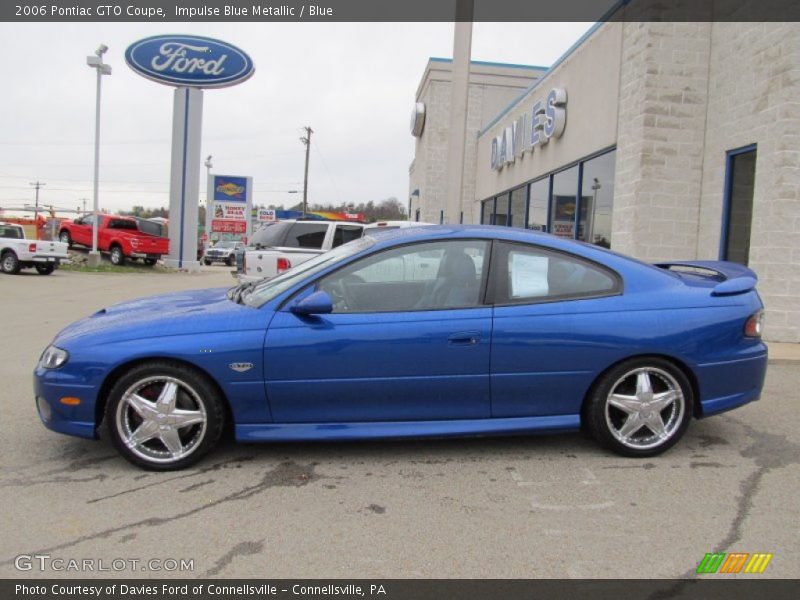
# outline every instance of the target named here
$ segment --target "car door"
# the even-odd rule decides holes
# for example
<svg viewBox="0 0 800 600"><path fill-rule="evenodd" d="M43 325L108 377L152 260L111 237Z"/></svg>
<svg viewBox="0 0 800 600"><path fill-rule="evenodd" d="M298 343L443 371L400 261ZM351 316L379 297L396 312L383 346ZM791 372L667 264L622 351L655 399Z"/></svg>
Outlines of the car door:
<svg viewBox="0 0 800 600"><path fill-rule="evenodd" d="M533 245L495 242L492 259L492 278L489 295L494 304L491 361L492 417L509 417L565 415L578 414L586 392L600 371L617 360L619 347L612 334L614 316L619 308L619 296L622 292L622 280L616 273L603 266L574 255Z"/></svg>
<svg viewBox="0 0 800 600"><path fill-rule="evenodd" d="M264 352L266 388L275 422L358 422L488 418L490 414L489 381L489 356L492 313L483 301L490 243L484 240L452 240L412 244L375 253L322 278L299 295L303 296L321 289L334 299L333 313L311 317L296 316L289 308L291 301L276 314L267 333Z"/></svg>
<svg viewBox="0 0 800 600"><path fill-rule="evenodd" d="M92 246L92 231L95 215L87 215L77 221L71 228L71 235L73 242L79 244L87 246Z"/></svg>

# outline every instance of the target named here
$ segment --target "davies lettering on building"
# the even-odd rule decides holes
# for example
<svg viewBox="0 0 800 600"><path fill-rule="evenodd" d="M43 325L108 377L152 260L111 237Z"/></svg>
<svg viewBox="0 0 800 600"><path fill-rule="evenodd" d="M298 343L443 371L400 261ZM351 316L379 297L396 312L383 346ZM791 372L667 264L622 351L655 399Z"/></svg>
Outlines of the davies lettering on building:
<svg viewBox="0 0 800 600"><path fill-rule="evenodd" d="M553 138L559 138L563 134L566 123L566 115L567 93L564 88L552 88L546 98L535 102L531 109L503 129L502 133L492 139L491 152L491 169L499 170L523 156L525 152L534 152L537 146L544 146Z"/></svg>

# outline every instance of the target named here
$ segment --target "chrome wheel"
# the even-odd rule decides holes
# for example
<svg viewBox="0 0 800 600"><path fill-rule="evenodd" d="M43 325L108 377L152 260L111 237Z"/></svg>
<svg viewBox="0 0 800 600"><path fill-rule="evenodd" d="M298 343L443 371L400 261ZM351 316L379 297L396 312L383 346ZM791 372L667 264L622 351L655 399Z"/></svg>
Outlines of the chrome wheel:
<svg viewBox="0 0 800 600"><path fill-rule="evenodd" d="M157 375L140 379L125 390L116 408L115 423L122 443L131 453L151 463L168 464L184 459L197 450L206 435L208 419L205 405L196 391L185 382L173 377Z"/></svg>
<svg viewBox="0 0 800 600"><path fill-rule="evenodd" d="M605 401L605 419L608 430L617 441L626 447L637 450L650 450L663 445L672 439L681 428L686 410L686 400L681 386L673 375L662 369L648 366L634 369L627 372L612 385Z"/></svg>

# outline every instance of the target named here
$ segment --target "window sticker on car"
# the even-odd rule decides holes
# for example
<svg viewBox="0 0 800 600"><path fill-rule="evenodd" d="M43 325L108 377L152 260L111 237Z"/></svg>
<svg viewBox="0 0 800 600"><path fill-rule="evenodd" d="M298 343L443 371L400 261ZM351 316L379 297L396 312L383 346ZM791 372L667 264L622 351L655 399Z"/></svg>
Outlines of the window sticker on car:
<svg viewBox="0 0 800 600"><path fill-rule="evenodd" d="M528 253L511 251L509 255L508 264L510 276L510 298L519 298L545 296L549 293L548 278L548 257L532 255Z"/></svg>

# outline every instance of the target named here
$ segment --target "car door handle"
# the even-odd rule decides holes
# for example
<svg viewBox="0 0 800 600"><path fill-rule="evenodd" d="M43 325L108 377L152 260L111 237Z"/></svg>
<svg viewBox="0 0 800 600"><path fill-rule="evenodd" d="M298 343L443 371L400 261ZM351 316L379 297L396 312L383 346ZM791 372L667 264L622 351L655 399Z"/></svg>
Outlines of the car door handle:
<svg viewBox="0 0 800 600"><path fill-rule="evenodd" d="M460 346L469 346L476 345L480 339L480 333L476 331L469 331L467 332L461 332L452 334L448 338L448 344Z"/></svg>

